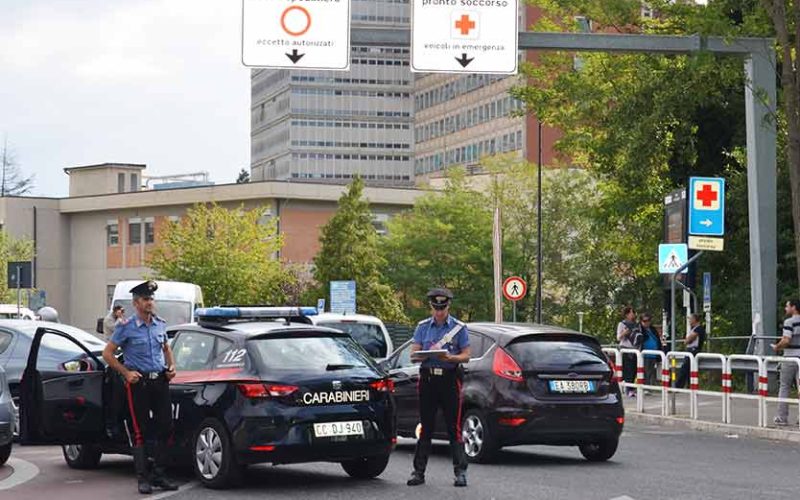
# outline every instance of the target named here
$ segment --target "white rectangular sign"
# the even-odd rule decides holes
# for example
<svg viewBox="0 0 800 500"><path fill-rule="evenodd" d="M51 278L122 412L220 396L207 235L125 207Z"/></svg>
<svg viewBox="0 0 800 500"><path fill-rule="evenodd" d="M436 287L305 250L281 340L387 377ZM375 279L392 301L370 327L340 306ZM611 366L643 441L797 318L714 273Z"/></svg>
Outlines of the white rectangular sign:
<svg viewBox="0 0 800 500"><path fill-rule="evenodd" d="M242 51L242 61L245 66L255 67L333 70L348 70L350 65L350 0L243 0Z"/></svg>
<svg viewBox="0 0 800 500"><path fill-rule="evenodd" d="M518 65L518 0L413 0L411 50L411 71L418 72L477 73L517 74Z"/></svg>

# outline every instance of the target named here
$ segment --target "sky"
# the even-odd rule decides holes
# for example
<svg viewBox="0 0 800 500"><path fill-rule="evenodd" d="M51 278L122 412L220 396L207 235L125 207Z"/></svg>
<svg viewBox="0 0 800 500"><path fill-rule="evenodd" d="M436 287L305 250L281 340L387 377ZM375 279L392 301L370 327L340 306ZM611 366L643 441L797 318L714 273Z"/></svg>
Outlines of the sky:
<svg viewBox="0 0 800 500"><path fill-rule="evenodd" d="M69 182L63 168L109 162L147 164L146 176L208 171L215 183L233 182L241 168L249 169L250 97L250 72L241 63L241 1L235 0L0 0L0 142L5 135L23 174L35 174L35 196L67 196Z"/></svg>

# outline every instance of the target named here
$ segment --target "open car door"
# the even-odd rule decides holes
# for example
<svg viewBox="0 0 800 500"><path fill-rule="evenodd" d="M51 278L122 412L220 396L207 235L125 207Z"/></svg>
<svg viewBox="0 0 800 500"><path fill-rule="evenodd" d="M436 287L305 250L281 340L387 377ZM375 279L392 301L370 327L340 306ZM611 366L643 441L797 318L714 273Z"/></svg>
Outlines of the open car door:
<svg viewBox="0 0 800 500"><path fill-rule="evenodd" d="M103 396L104 366L97 357L79 342L70 336L55 329L40 327L36 331L20 384L20 440L22 444L68 444L97 443L105 437ZM84 351L91 362L72 362L71 367L82 371L67 371L66 363L61 365L62 370L38 371L37 364L43 337L53 335L69 340Z"/></svg>

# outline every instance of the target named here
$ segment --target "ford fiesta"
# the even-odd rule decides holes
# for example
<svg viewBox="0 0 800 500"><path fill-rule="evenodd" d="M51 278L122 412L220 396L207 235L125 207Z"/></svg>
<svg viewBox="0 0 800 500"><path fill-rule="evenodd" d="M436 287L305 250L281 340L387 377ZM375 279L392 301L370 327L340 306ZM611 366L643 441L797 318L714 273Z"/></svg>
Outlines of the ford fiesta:
<svg viewBox="0 0 800 500"><path fill-rule="evenodd" d="M313 308L221 307L198 310L198 323L169 328L178 376L170 384L174 425L173 461L192 465L198 479L207 487L218 488L237 482L245 465L259 463L283 464L317 461L339 462L347 474L360 479L379 476L386 467L396 440L393 384L364 350L343 332L306 324ZM36 333L22 383L22 443L61 443L67 463L74 468L96 467L103 453L130 453L130 426L120 377L106 369L92 353L64 333L42 327ZM37 357L43 336L57 335L73 341L86 352L89 363L79 372L37 370Z"/></svg>

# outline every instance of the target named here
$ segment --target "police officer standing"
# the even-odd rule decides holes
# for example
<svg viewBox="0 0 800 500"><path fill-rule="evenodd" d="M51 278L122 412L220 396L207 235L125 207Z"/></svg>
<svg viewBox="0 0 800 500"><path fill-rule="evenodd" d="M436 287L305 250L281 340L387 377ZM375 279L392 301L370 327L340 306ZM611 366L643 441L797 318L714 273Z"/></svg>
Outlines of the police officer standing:
<svg viewBox="0 0 800 500"><path fill-rule="evenodd" d="M419 351L446 350L447 353L434 358L426 357L421 360L420 375L418 390L421 429L416 448L411 478L406 482L410 486L425 484L425 472L432 445L431 440L435 425L437 411L441 406L450 442L455 476L454 486L459 487L467 486L466 476L467 462L461 435L461 385L463 376L460 364L470 360L469 340L466 325L449 315L450 302L453 297L452 293L444 288L436 288L429 291L427 295L432 309L432 317L419 322L414 334L411 350L411 357L414 362L420 362L420 357L414 354Z"/></svg>
<svg viewBox="0 0 800 500"><path fill-rule="evenodd" d="M177 490L178 486L165 477L164 470L168 456L168 442L172 429L172 417L169 381L176 375L172 351L167 341L166 322L155 314L153 295L158 285L153 281L146 281L131 289L135 314L117 323L114 332L103 353L104 360L125 379L125 388L134 432L133 454L138 483L138 491L143 494L152 493L152 487L159 487L165 490ZM151 475L148 470L148 462L144 439L152 436L156 438L154 453L154 466ZM118 361L114 354L118 347L122 350L124 365Z"/></svg>

